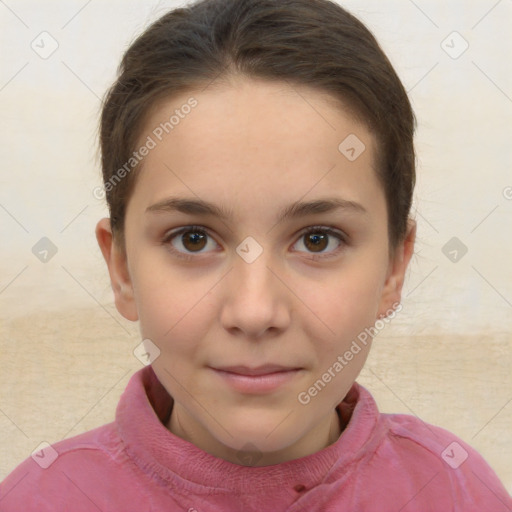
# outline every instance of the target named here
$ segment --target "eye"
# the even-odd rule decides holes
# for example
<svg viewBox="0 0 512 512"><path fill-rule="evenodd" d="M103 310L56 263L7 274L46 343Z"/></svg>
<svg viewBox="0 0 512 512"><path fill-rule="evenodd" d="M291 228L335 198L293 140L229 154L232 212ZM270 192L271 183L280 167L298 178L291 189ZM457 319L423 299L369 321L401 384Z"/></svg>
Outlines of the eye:
<svg viewBox="0 0 512 512"><path fill-rule="evenodd" d="M170 250L178 256L187 259L192 259L192 254L201 254L215 248L217 245L207 231L203 228L196 226L188 226L175 231L174 231L165 236L162 242L169 245Z"/></svg>
<svg viewBox="0 0 512 512"><path fill-rule="evenodd" d="M311 259L315 260L335 256L346 244L346 234L327 226L314 226L304 229L299 236L299 240L293 245L295 251L306 252L311 255ZM170 251L178 257L188 260L192 260L195 255L206 253L215 249L218 245L205 228L197 226L186 226L175 231L168 233L161 242L167 245ZM298 250L295 246L299 246Z"/></svg>
<svg viewBox="0 0 512 512"><path fill-rule="evenodd" d="M331 257L336 254L342 249L346 242L346 238L343 233L326 226L313 226L301 232L299 239L294 246L299 246L299 251L301 251L301 246L305 248L307 253L308 252L313 255L313 259L320 259L326 257Z"/></svg>

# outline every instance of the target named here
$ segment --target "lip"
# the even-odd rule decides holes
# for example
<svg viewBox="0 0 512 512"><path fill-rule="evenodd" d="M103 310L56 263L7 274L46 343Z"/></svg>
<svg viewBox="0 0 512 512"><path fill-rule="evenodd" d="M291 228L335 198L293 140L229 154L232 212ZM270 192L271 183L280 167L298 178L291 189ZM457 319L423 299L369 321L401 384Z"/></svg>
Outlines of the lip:
<svg viewBox="0 0 512 512"><path fill-rule="evenodd" d="M276 365L266 365L254 368L243 366L236 366L217 368L211 367L215 374L222 378L224 382L239 392L251 394L259 394L272 392L294 379L302 370L301 368L293 368Z"/></svg>
<svg viewBox="0 0 512 512"><path fill-rule="evenodd" d="M222 367L214 367L215 370L223 371L233 373L240 375L251 376L259 376L271 374L279 372L297 370L298 368L282 366L282 365L269 364L265 364L260 366L251 368L247 366L242 365Z"/></svg>

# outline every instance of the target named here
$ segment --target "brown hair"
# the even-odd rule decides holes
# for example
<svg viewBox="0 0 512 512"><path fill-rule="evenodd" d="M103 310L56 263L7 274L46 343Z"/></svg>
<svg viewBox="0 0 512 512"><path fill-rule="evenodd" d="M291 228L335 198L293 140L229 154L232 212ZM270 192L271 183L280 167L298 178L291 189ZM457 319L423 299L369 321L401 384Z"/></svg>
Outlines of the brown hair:
<svg viewBox="0 0 512 512"><path fill-rule="evenodd" d="M135 184L137 172L126 172L126 164L132 156L147 115L158 101L236 74L308 86L327 93L349 107L377 137L377 174L383 185L387 204L389 241L392 249L405 237L415 182L415 156L413 142L415 119L406 91L388 59L371 33L361 22L335 2L328 0L199 0L186 7L170 11L147 28L126 51L119 66L118 78L107 93L101 114L100 145L103 177L114 239L125 250L124 221L127 204Z"/></svg>

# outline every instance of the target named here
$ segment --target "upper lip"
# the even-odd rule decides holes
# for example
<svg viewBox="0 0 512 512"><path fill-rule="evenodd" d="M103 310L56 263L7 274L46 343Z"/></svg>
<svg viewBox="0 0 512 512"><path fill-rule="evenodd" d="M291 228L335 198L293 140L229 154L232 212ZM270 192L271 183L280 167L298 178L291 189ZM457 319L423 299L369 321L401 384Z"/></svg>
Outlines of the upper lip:
<svg viewBox="0 0 512 512"><path fill-rule="evenodd" d="M214 367L214 369L238 374L243 375L257 376L280 372L296 370L300 368L292 367L288 367L280 365L270 364L260 366L256 367L251 367L240 365L234 366L218 367Z"/></svg>

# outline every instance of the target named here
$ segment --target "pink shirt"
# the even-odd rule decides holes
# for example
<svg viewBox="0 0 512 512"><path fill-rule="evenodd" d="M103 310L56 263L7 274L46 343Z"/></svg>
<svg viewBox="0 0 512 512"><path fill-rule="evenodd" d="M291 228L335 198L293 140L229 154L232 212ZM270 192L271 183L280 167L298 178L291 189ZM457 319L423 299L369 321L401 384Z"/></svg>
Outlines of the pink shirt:
<svg viewBox="0 0 512 512"><path fill-rule="evenodd" d="M151 367L147 367L134 374L120 400L114 422L57 443L36 453L18 466L0 485L0 512L219 512L299 512L369 512L427 512L499 512L512 511L512 500L493 471L476 451L446 430L425 423L410 415L379 413L373 398L365 388L355 383L338 408L343 420L350 421L336 442L315 454L273 466L253 467L234 464L207 453L168 431L164 425L172 409L172 399L157 379Z"/></svg>

